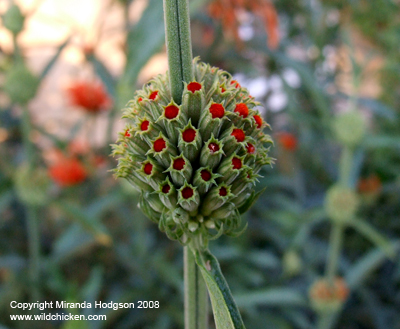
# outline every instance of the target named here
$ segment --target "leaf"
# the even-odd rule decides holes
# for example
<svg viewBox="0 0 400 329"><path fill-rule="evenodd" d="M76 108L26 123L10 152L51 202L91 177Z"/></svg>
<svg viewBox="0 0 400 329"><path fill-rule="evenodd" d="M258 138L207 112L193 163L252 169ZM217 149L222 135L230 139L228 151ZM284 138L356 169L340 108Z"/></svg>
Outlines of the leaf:
<svg viewBox="0 0 400 329"><path fill-rule="evenodd" d="M303 306L308 305L302 294L290 288L273 288L271 289L261 290L244 294L236 298L238 305L247 307L259 305L268 306L281 306L285 307L290 306Z"/></svg>
<svg viewBox="0 0 400 329"><path fill-rule="evenodd" d="M67 40L58 47L57 51L53 57L51 59L43 70L39 77L40 80L44 79L46 76L50 71L58 59L61 53L68 44L70 39L71 38L67 38Z"/></svg>
<svg viewBox="0 0 400 329"><path fill-rule="evenodd" d="M196 262L200 269L207 286L212 305L216 327L218 329L245 329L241 316L229 289L227 282L223 276L217 259L207 250L203 251L196 251L195 254Z"/></svg>
<svg viewBox="0 0 400 329"><path fill-rule="evenodd" d="M163 8L162 1L156 0L150 0L138 23L130 30L127 38L128 52L127 62L124 77L121 79L128 84L134 84L141 69L147 62L151 56L161 49L164 42L165 33L164 29Z"/></svg>
<svg viewBox="0 0 400 329"><path fill-rule="evenodd" d="M251 195L247 200L245 204L243 205L238 209L240 214L242 214L252 207L259 197L266 189L266 186L265 188L258 192L253 191Z"/></svg>
<svg viewBox="0 0 400 329"><path fill-rule="evenodd" d="M365 137L363 144L366 148L399 148L400 146L400 136L379 135L375 136L369 136Z"/></svg>
<svg viewBox="0 0 400 329"><path fill-rule="evenodd" d="M365 279L383 263L387 258L387 254L380 249L375 249L363 257L354 265L348 270L345 276L345 279L351 289L352 290L361 285ZM400 243L398 241L392 245L396 251L399 249Z"/></svg>
<svg viewBox="0 0 400 329"><path fill-rule="evenodd" d="M388 257L393 258L395 257L396 253L392 243L383 235L367 222L361 219L353 218L349 223L352 227L378 247L382 249Z"/></svg>

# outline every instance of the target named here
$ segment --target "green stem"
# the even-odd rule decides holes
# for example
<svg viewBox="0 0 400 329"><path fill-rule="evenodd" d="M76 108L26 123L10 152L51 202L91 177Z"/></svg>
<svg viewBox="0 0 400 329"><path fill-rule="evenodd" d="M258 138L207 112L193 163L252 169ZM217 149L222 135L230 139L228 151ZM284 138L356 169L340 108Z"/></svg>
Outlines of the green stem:
<svg viewBox="0 0 400 329"><path fill-rule="evenodd" d="M192 52L190 30L190 21L188 0L164 0L164 14L166 37L166 41L169 69L169 75L172 97L177 104L181 104L183 90L184 86L183 82L191 82L193 79L193 75Z"/></svg>
<svg viewBox="0 0 400 329"><path fill-rule="evenodd" d="M328 260L326 268L326 276L330 284L333 284L336 273L342 247L343 229L344 231L343 225L334 222L330 238Z"/></svg>
<svg viewBox="0 0 400 329"><path fill-rule="evenodd" d="M184 286L185 296L185 329L208 329L208 303L207 288L199 268L196 263L194 255L189 246L185 246L184 249L184 278L185 282Z"/></svg>
<svg viewBox="0 0 400 329"><path fill-rule="evenodd" d="M351 174L354 155L354 153L353 149L347 146L345 146L342 152L342 153L339 165L339 181L341 185L345 186L350 187L351 182L350 181Z"/></svg>
<svg viewBox="0 0 400 329"><path fill-rule="evenodd" d="M39 281L40 273L40 233L37 209L31 206L27 206L27 222L28 234L29 256L30 260L29 267L29 276L31 287L31 301L37 301L40 297Z"/></svg>

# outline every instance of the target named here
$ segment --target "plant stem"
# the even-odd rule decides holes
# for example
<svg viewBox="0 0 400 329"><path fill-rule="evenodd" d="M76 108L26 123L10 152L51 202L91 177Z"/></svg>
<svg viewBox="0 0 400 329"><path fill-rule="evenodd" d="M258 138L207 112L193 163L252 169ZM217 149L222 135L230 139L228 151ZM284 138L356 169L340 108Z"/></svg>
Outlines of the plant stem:
<svg viewBox="0 0 400 329"><path fill-rule="evenodd" d="M166 35L166 42L168 58L170 86L173 99L177 104L181 104L183 89L184 87L183 82L191 82L193 79L193 75L192 52L190 30L190 21L188 0L164 0L164 15Z"/></svg>
<svg viewBox="0 0 400 329"><path fill-rule="evenodd" d="M169 78L172 97L177 104L181 104L184 87L184 82L188 83L193 80L193 75L192 52L190 30L190 20L188 0L163 0L166 37L166 41L169 69ZM185 329L208 329L207 322L208 304L207 289L190 247L186 246L184 249L184 260L185 320Z"/></svg>
<svg viewBox="0 0 400 329"><path fill-rule="evenodd" d="M38 220L38 209L30 204L25 204L27 224L27 231L29 251L29 276L31 287L31 301L37 301L40 297L39 281L40 273L40 230ZM21 130L24 148L26 153L27 160L30 170L34 168L36 157L34 145L31 140L31 136L32 126L28 108L25 104L22 109L23 111L21 121Z"/></svg>
<svg viewBox="0 0 400 329"><path fill-rule="evenodd" d="M333 285L336 274L338 263L342 247L343 225L334 222L331 232L330 238L328 260L326 268L326 276L329 282L329 284Z"/></svg>
<svg viewBox="0 0 400 329"><path fill-rule="evenodd" d="M36 301L40 299L39 281L40 273L40 232L38 218L38 213L36 208L32 206L26 206L27 216L28 240L30 261L29 266L29 276L31 287L31 300Z"/></svg>
<svg viewBox="0 0 400 329"><path fill-rule="evenodd" d="M208 329L208 303L207 288L201 273L195 261L194 255L189 246L185 246L184 249L184 276L185 284L184 282L185 300L185 329Z"/></svg>

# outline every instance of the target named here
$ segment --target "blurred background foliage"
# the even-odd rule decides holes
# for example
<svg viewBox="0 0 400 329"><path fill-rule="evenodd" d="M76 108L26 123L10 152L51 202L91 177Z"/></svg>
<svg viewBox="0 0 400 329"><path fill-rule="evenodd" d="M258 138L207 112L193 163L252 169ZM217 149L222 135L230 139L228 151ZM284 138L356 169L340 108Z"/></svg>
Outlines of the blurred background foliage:
<svg viewBox="0 0 400 329"><path fill-rule="evenodd" d="M399 3L394 0L191 0L193 53L205 61L229 71L265 106L264 116L273 128L275 166L264 171L260 186L267 188L254 207L245 217L249 224L247 231L237 239L223 237L212 243L211 249L219 260L248 328L361 328L400 329L400 243L400 36ZM164 40L162 2L158 0L70 0L3 0L0 4L1 25L0 30L0 328L119 328L183 328L182 247L170 241L137 209L138 195L134 189L109 173L116 163L108 154L121 126L121 110L137 88L155 74L164 73L167 68ZM80 314L107 314L107 321L67 322L37 322L11 321L9 314L29 314L9 307L12 301L45 301L92 302L96 300L119 302L160 300L160 309L74 309L57 311ZM342 113L355 113L364 123L361 139L354 144L347 144L357 133L358 121L340 120ZM345 179L348 191L328 206L333 184ZM347 210L357 217L341 226L340 241L334 238L337 209L340 222ZM356 210L350 200L357 198Z"/></svg>

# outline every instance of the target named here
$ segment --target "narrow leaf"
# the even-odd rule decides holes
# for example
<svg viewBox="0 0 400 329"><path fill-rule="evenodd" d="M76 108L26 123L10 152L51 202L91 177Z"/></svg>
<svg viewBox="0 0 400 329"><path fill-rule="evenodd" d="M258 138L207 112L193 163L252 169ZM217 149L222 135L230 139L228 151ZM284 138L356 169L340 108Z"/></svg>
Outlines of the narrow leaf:
<svg viewBox="0 0 400 329"><path fill-rule="evenodd" d="M258 192L253 191L251 195L247 200L245 204L243 205L238 209L240 214L242 214L252 207L259 197L266 189L266 186L265 188Z"/></svg>
<svg viewBox="0 0 400 329"><path fill-rule="evenodd" d="M225 279L222 273L217 259L207 250L205 251L196 251L195 255L196 257L196 262L200 269L207 286L211 301L216 325L216 329L245 329L241 316Z"/></svg>

